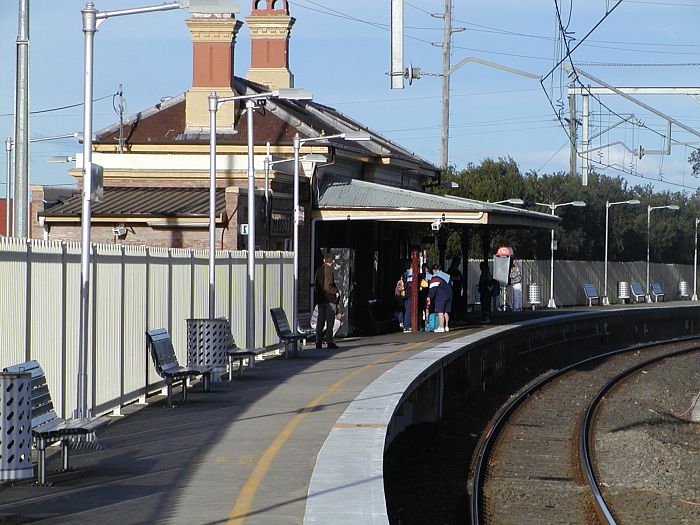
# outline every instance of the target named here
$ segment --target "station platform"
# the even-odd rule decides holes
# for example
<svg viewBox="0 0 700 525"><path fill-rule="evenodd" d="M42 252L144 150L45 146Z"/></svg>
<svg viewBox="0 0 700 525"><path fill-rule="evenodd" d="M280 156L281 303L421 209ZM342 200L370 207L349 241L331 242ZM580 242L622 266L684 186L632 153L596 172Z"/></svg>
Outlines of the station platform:
<svg viewBox="0 0 700 525"><path fill-rule="evenodd" d="M480 325L478 312L446 333L393 333L380 336L338 340L339 350L316 349L307 345L296 358L265 360L239 378L214 384L212 393L192 392L189 400L170 410L161 395L148 399L148 404L127 406L114 422L97 434L104 450L74 452L72 459L75 472L53 473L60 464L59 450L48 459L48 479L54 486L36 487L27 482L0 487L0 523L18 523L185 524L288 524L304 522L310 481L322 445L349 404L372 382L394 366L419 353L449 341L478 334L499 325L576 311L592 311L582 307L494 314L490 325ZM306 522L317 522L307 515Z"/></svg>

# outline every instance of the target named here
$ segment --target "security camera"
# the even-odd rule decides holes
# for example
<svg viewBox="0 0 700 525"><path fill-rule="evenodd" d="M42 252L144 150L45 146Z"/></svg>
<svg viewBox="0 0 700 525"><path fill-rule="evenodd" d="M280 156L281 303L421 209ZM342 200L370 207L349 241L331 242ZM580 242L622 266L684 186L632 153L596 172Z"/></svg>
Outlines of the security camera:
<svg viewBox="0 0 700 525"><path fill-rule="evenodd" d="M114 236L119 237L125 236L127 232L125 225L120 225L112 228L113 234Z"/></svg>
<svg viewBox="0 0 700 525"><path fill-rule="evenodd" d="M438 219L431 224L431 229L434 231L439 231L441 227L442 223L443 222L439 219Z"/></svg>

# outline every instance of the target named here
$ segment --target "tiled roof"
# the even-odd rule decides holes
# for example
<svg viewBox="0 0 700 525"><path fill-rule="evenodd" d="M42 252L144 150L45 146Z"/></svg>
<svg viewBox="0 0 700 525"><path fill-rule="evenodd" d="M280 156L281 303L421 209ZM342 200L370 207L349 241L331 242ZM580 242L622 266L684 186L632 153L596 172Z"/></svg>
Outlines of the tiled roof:
<svg viewBox="0 0 700 525"><path fill-rule="evenodd" d="M121 216L164 217L207 217L209 213L209 190L205 188L142 188L120 187L106 187L104 191L104 198L98 202L93 202L91 208L92 216ZM39 214L52 217L67 216L77 216L81 215L82 197L78 194L53 207ZM216 196L216 211L217 215L225 212L225 194L223 189L217 189Z"/></svg>
<svg viewBox="0 0 700 525"><path fill-rule="evenodd" d="M330 140L336 148L354 151L375 156L391 157L412 162L424 169L437 173L440 168L375 132L351 118L330 107L311 101L295 101L276 99L268 101L265 109L257 111L254 119L255 129L254 137L256 144L292 145L294 135L298 132L303 139L323 134L330 135L348 131L367 131L372 137L371 142L351 142L340 140ZM183 144L205 144L209 142L209 133L187 133L185 127L185 95L181 94L158 104L125 120L124 133L127 145L141 144L160 145ZM217 143L223 145L247 145L247 119L238 114L232 133L217 133ZM98 132L95 144L118 144L119 134L119 124L114 124ZM236 76L234 83L235 92L249 94L269 91L266 87Z"/></svg>

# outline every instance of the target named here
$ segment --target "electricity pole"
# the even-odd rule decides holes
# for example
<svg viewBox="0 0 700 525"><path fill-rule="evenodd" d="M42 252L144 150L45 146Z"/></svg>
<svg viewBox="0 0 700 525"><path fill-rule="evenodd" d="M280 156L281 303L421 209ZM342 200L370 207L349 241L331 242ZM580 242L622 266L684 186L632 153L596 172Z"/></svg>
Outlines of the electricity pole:
<svg viewBox="0 0 700 525"><path fill-rule="evenodd" d="M444 27L444 34L442 46L443 56L442 83L442 107L441 130L440 167L443 172L446 172L448 164L449 136L450 85L451 53L452 17L452 0L445 0Z"/></svg>

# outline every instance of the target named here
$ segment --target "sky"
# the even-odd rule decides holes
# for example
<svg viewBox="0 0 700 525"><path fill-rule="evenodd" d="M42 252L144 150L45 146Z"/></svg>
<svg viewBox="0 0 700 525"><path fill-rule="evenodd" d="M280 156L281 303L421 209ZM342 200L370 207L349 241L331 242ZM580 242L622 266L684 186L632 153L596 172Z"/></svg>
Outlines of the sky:
<svg viewBox="0 0 700 525"><path fill-rule="evenodd" d="M567 75L554 65L566 50L559 38L557 11L570 39L571 58L583 84L598 85L582 75L587 73L616 87L700 87L700 0L616 0L455 0L453 14L453 33L452 64L471 56L545 77L542 82L470 62L451 74L449 163L460 169L488 158L512 157L524 172L550 173L569 170L569 138L558 117L568 118ZM390 90L390 0L290 0L290 12L296 19L290 42L290 65L297 87L307 88L318 102L332 106L437 165L440 157L441 85L443 21L430 15L444 13L445 0L405 0L405 62L422 69L423 76L401 90ZM188 11L177 10L109 19L101 25L95 38L94 127L96 131L118 120L112 96L122 84L128 116L189 89L192 80L190 35L184 23ZM83 40L81 14L85 0L30 0L30 138L39 138L73 133L82 129ZM672 155L633 156L628 150L662 150L666 126L664 119L616 95L591 100L591 135L626 119L624 123L592 140L591 158L598 172L625 177L630 185L652 184L656 190L695 191L700 183L692 174L686 157L700 144L684 145L700 138L674 125ZM0 1L0 139L13 136L13 120L18 0ZM30 184L73 185L67 164L47 163L50 156L73 155L81 150L75 138L30 144ZM694 129L700 129L700 100L684 95L638 97L645 103ZM245 24L236 41L234 74L244 76L250 64L250 38ZM95 0L96 9L103 11L159 4L159 0ZM250 14L252 0L240 0L239 20ZM0 192L4 194L6 157L3 149Z"/></svg>

